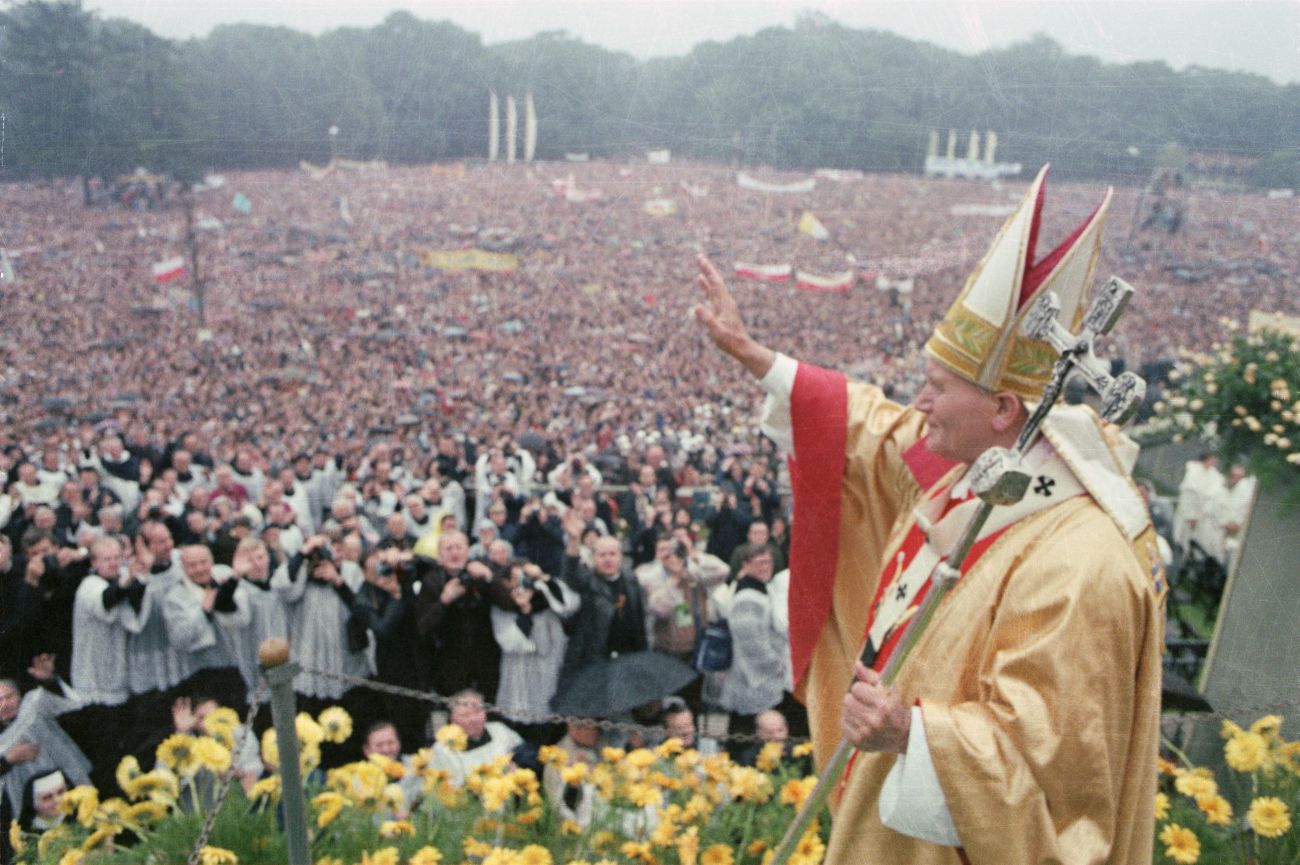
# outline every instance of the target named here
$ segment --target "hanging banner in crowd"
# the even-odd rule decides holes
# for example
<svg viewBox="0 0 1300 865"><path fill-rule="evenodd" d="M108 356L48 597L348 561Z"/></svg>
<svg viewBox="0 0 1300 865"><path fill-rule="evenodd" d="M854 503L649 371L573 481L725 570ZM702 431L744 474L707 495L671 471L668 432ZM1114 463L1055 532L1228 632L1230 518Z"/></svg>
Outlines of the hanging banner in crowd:
<svg viewBox="0 0 1300 865"><path fill-rule="evenodd" d="M444 165L435 163L430 165L430 170L433 175L438 176L456 178L462 178L465 174L465 165L462 163L455 163Z"/></svg>
<svg viewBox="0 0 1300 865"><path fill-rule="evenodd" d="M504 272L514 271L518 264L518 256L511 254L491 252L475 248L459 250L424 250L419 253L419 260L422 266L429 268L455 272L473 270L477 271Z"/></svg>
<svg viewBox="0 0 1300 865"><path fill-rule="evenodd" d="M646 151L647 163L655 165L666 165L670 163L671 157L671 151L666 149Z"/></svg>
<svg viewBox="0 0 1300 865"><path fill-rule="evenodd" d="M346 224L350 226L355 223L349 209L346 196L341 196L339 200L339 211L340 219Z"/></svg>
<svg viewBox="0 0 1300 865"><path fill-rule="evenodd" d="M903 279L891 279L883 275L878 275L875 281L875 285L878 290L885 291L894 290L901 294L910 294L914 289L914 278L910 277Z"/></svg>
<svg viewBox="0 0 1300 865"><path fill-rule="evenodd" d="M362 171L385 171L389 168L386 160L362 160L344 159L340 158L331 161L330 165L341 170Z"/></svg>
<svg viewBox="0 0 1300 865"><path fill-rule="evenodd" d="M799 232L810 236L818 240L824 241L830 238L829 232L817 217L810 210L805 210L802 215L799 222L798 227Z"/></svg>
<svg viewBox="0 0 1300 865"><path fill-rule="evenodd" d="M795 277L798 288L808 291L846 293L854 282L856 275L854 271L850 270L842 273L825 276L804 271L797 271Z"/></svg>
<svg viewBox="0 0 1300 865"><path fill-rule="evenodd" d="M589 159L589 154L584 152L585 153L566 152L565 157L566 161L574 163L586 163Z"/></svg>
<svg viewBox="0 0 1300 865"><path fill-rule="evenodd" d="M822 178L841 183L859 181L865 178L864 172L857 170L833 169L817 169L814 173L815 178Z"/></svg>
<svg viewBox="0 0 1300 865"><path fill-rule="evenodd" d="M677 204L671 199L652 199L645 202L643 206L643 211L650 216L661 217L675 215L677 212Z"/></svg>
<svg viewBox="0 0 1300 865"><path fill-rule="evenodd" d="M812 192L815 188L816 180L811 177L801 181L786 183L771 183L759 180L743 172L737 172L737 184L744 189L770 193L788 194Z"/></svg>
<svg viewBox="0 0 1300 865"><path fill-rule="evenodd" d="M685 181L681 181L680 188L687 193L693 198L698 198L707 197L709 193L709 187L705 185L693 185Z"/></svg>
<svg viewBox="0 0 1300 865"><path fill-rule="evenodd" d="M533 162L536 147L537 137L537 120L532 92L527 92L525 99L525 127L524 150L524 162Z"/></svg>
<svg viewBox="0 0 1300 865"><path fill-rule="evenodd" d="M738 261L734 265L733 271L736 277L749 280L768 282L784 282L789 280L792 272L792 267L788 264L778 264L766 265L747 263Z"/></svg>
<svg viewBox="0 0 1300 865"><path fill-rule="evenodd" d="M490 91L489 110L489 135L488 162L496 161L499 154L499 122L498 97L494 91Z"/></svg>
<svg viewBox="0 0 1300 865"><path fill-rule="evenodd" d="M10 257L11 253L5 250L0 250L0 283L5 283L13 285L17 285L17 275L14 266Z"/></svg>
<svg viewBox="0 0 1300 865"><path fill-rule="evenodd" d="M1278 312L1268 312L1260 310L1250 310L1248 324L1248 333L1255 334L1266 329L1289 334L1300 337L1300 316L1288 315Z"/></svg>
<svg viewBox="0 0 1300 865"><path fill-rule="evenodd" d="M951 267L966 269L968 262L967 240L964 235L955 246L936 241L929 243L916 254L884 257L872 260L870 264L878 273L907 274L913 276L930 274Z"/></svg>
<svg viewBox="0 0 1300 865"><path fill-rule="evenodd" d="M1016 206L1009 204L958 204L950 207L950 215L959 216L973 216L1006 217L1016 210Z"/></svg>
<svg viewBox="0 0 1300 865"><path fill-rule="evenodd" d="M333 169L333 165L321 166L317 166L305 160L300 160L300 169L307 173L313 180L320 180L332 173Z"/></svg>
<svg viewBox="0 0 1300 865"><path fill-rule="evenodd" d="M575 187L567 187L564 191L565 200L570 203L583 203L601 199L604 195L603 190L598 188L584 189L579 189Z"/></svg>
<svg viewBox="0 0 1300 865"><path fill-rule="evenodd" d="M240 192L235 194L232 200L232 208L236 213L246 216L251 214L252 210L251 201L244 193Z"/></svg>
<svg viewBox="0 0 1300 865"><path fill-rule="evenodd" d="M183 256L177 255L155 262L152 266L153 279L158 283L163 283L183 278L187 273Z"/></svg>

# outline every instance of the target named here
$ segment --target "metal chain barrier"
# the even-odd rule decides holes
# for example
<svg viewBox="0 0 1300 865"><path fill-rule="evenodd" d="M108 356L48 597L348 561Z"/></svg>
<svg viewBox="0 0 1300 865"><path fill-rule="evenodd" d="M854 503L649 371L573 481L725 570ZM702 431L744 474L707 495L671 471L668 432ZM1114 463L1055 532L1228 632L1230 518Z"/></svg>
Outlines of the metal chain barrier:
<svg viewBox="0 0 1300 865"><path fill-rule="evenodd" d="M434 704L443 708L450 708L450 699L437 694L341 673L325 671L304 666L301 671L356 687L360 687L386 694ZM578 723L595 724L600 730L629 732L646 729L646 725L628 721L615 721L607 719L598 719L582 716L553 714L532 719L529 723ZM722 742L757 743L764 741L754 734L730 734L722 737L710 737ZM483 706L486 711L505 717L498 706L484 700ZM798 743L799 739L791 738L791 742Z"/></svg>
<svg viewBox="0 0 1300 865"><path fill-rule="evenodd" d="M231 749L231 764L222 775L213 801L187 860L187 865L199 865L203 848L205 847L218 815L230 790L233 779L237 771L237 747L244 743L244 737L256 737L254 726L265 692L265 683L259 681L244 722L242 736L236 741Z"/></svg>

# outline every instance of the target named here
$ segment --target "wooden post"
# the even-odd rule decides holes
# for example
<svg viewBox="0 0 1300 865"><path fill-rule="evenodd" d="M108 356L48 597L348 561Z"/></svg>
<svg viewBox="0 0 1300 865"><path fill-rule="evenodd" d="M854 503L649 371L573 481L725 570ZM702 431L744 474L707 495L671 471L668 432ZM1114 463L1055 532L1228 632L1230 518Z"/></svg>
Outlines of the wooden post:
<svg viewBox="0 0 1300 865"><path fill-rule="evenodd" d="M259 662L270 689L270 701L278 748L282 792L281 797L287 846L288 865L311 865L310 850L307 832L304 785L301 775L296 727L296 710L293 682L300 670L299 664L289 661L289 647L286 640L271 637L259 646Z"/></svg>

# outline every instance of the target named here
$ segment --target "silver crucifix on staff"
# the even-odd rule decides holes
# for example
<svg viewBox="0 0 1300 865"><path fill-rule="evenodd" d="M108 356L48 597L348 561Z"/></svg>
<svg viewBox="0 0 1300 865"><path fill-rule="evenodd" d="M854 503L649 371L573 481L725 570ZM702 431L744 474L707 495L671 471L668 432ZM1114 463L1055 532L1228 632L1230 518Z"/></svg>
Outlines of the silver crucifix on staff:
<svg viewBox="0 0 1300 865"><path fill-rule="evenodd" d="M936 567L933 578L916 614L909 619L896 649L886 663L882 676L883 685L890 687L945 596L957 582L965 560L994 507L1016 504L1025 496L1032 478L1024 466L1024 456L1036 441L1043 422L1072 373L1078 373L1101 398L1100 415L1109 422L1121 425L1133 416L1145 397L1146 383L1132 371L1111 377L1106 364L1094 354L1095 339L1110 332L1135 291L1127 282L1112 276L1087 310L1080 333L1074 335L1057 320L1062 306L1056 293L1048 291L1033 304L1020 328L1026 338L1048 342L1059 354L1048 383L1012 448L993 447L983 453L969 468L969 484L982 503L966 525L951 556ZM845 771L854 747L842 739L819 777L818 782L786 832L769 865L785 865L814 816L820 811L834 785ZM876 650L868 640L860 659L868 667L873 665Z"/></svg>

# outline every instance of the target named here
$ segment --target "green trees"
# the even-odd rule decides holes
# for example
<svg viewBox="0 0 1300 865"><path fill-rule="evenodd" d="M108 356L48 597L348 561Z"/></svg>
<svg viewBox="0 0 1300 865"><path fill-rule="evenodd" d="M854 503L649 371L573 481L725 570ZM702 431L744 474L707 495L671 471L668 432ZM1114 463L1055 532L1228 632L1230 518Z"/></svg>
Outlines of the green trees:
<svg viewBox="0 0 1300 865"><path fill-rule="evenodd" d="M38 176L111 176L139 165L187 178L201 167L281 167L338 156L412 163L486 155L488 93L535 96L539 121L538 158L554 159L571 150L611 157L664 146L685 157L789 168L833 167L913 171L920 167L929 130L957 130L961 154L970 129L998 131L1000 159L1035 164L1051 160L1062 175L1146 179L1167 144L1259 160L1258 169L1244 177L1261 185L1278 185L1297 174L1293 145L1300 133L1300 86L1280 87L1258 76L1197 68L1176 72L1160 61L1115 65L1068 54L1046 36L972 57L880 32L852 30L819 15L804 16L793 28L772 28L724 43L702 43L685 56L640 62L556 31L493 47L455 25L396 12L374 28L341 28L315 37L283 28L248 25L219 26L209 36L176 44L126 21L100 19L77 0L28 0L0 13L0 100L6 123L5 169Z"/></svg>

